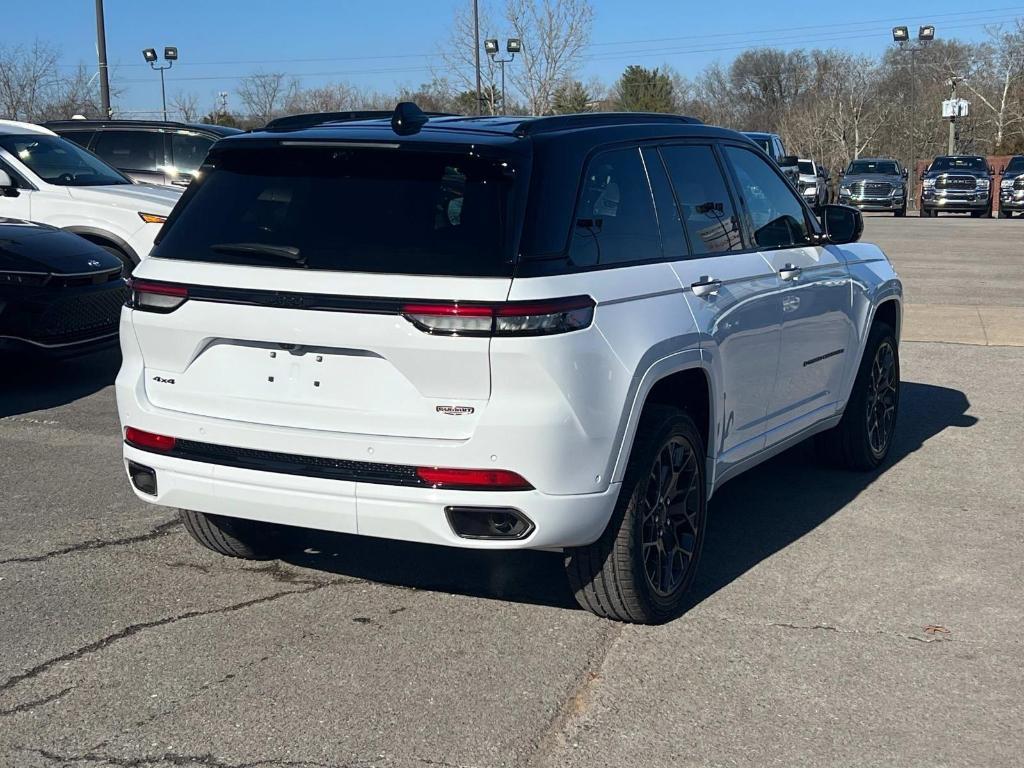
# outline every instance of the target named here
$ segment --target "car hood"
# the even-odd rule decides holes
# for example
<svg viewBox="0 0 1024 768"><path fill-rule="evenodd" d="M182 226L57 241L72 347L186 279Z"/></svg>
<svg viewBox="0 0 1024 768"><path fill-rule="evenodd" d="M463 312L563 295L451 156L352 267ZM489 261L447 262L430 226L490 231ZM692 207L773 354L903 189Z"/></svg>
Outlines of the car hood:
<svg viewBox="0 0 1024 768"><path fill-rule="evenodd" d="M847 185L861 181L868 182L886 182L894 184L900 184L904 183L903 177L898 174L850 174L842 177L842 184Z"/></svg>
<svg viewBox="0 0 1024 768"><path fill-rule="evenodd" d="M60 274L75 274L107 271L122 265L120 259L79 236L46 225L13 219L0 218L0 271L27 272L40 272Z"/></svg>
<svg viewBox="0 0 1024 768"><path fill-rule="evenodd" d="M147 184L118 184L101 186L66 187L72 199L100 203L130 210L165 215L171 210L181 196L183 189L175 187Z"/></svg>

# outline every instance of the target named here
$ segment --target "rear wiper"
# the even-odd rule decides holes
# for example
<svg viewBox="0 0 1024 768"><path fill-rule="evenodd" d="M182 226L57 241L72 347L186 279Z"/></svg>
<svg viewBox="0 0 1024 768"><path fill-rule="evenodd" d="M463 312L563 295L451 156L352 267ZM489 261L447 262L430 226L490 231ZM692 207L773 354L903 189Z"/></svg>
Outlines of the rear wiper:
<svg viewBox="0 0 1024 768"><path fill-rule="evenodd" d="M301 255L298 247L256 243L238 242L240 243L224 243L211 245L210 249L217 252L230 253L256 254L284 259L301 264L305 263L305 258Z"/></svg>

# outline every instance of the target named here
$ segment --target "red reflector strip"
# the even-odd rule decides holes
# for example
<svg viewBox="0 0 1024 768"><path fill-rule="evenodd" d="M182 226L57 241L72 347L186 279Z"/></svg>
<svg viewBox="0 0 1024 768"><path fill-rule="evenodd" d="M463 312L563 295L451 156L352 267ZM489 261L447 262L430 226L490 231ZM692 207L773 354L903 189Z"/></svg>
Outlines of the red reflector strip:
<svg viewBox="0 0 1024 768"><path fill-rule="evenodd" d="M420 467L415 470L418 477L426 483L437 488L460 490L532 490L533 486L517 473L505 470L432 468L428 467Z"/></svg>
<svg viewBox="0 0 1024 768"><path fill-rule="evenodd" d="M175 284L129 279L129 287L136 292L179 297L188 297L188 290L187 286Z"/></svg>
<svg viewBox="0 0 1024 768"><path fill-rule="evenodd" d="M595 302L590 296L576 296L552 301L534 301L512 302L500 305L496 309L495 314L499 317L514 317L538 315L548 315L582 309L586 309L595 307Z"/></svg>
<svg viewBox="0 0 1024 768"><path fill-rule="evenodd" d="M134 446L151 450L160 451L170 451L175 447L176 439L173 437L151 433L132 427L126 427L125 432L125 439L127 443Z"/></svg>
<svg viewBox="0 0 1024 768"><path fill-rule="evenodd" d="M491 306L448 304L424 304L404 304L401 311L405 314L436 316L481 317L492 317L494 310Z"/></svg>

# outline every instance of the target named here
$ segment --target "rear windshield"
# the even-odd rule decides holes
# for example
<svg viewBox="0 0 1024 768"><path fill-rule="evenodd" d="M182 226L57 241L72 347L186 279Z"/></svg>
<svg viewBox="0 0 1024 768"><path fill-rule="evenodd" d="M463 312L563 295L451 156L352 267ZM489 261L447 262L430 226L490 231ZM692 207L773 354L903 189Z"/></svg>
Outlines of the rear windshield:
<svg viewBox="0 0 1024 768"><path fill-rule="evenodd" d="M806 175L814 175L815 171L812 163L808 161L799 161L798 163L799 173Z"/></svg>
<svg viewBox="0 0 1024 768"><path fill-rule="evenodd" d="M870 174L891 175L898 175L897 164L893 161L876 161L858 160L852 162L846 172L851 175L856 174L872 175Z"/></svg>
<svg viewBox="0 0 1024 768"><path fill-rule="evenodd" d="M985 159L981 157L938 157L934 161L930 169L932 171L939 171L963 169L967 169L980 171L984 171L988 168Z"/></svg>
<svg viewBox="0 0 1024 768"><path fill-rule="evenodd" d="M424 152L387 148L275 147L222 151L213 155L170 222L163 228L154 257L281 268L429 275L511 276L513 249L509 235L509 215L516 174L513 164L468 153Z"/></svg>

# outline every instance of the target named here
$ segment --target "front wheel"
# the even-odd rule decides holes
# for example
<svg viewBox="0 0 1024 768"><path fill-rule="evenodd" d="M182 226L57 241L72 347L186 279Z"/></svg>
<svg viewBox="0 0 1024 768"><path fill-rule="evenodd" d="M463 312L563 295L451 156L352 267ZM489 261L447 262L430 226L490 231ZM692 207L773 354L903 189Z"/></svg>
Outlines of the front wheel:
<svg viewBox="0 0 1024 768"><path fill-rule="evenodd" d="M695 576L706 529L705 449L699 431L687 413L667 406L653 405L644 410L615 509L603 534L594 544L567 550L564 566L579 605L600 616L626 622L661 623L677 616L685 609L687 593Z"/></svg>
<svg viewBox="0 0 1024 768"><path fill-rule="evenodd" d="M1012 217L1012 212L1008 211L1005 211L1000 208L998 211L998 218L1002 219L1006 219Z"/></svg>
<svg viewBox="0 0 1024 768"><path fill-rule="evenodd" d="M865 471L874 469L881 465L890 450L895 430L900 395L900 369L898 345L893 330L886 323L878 322L871 329L850 397L840 423L836 427L818 436L824 452L845 468Z"/></svg>

